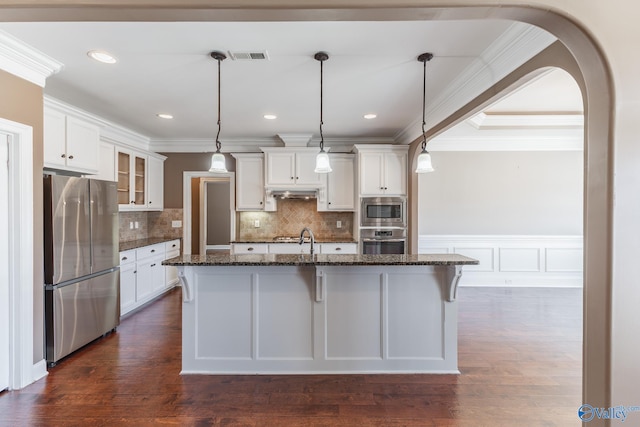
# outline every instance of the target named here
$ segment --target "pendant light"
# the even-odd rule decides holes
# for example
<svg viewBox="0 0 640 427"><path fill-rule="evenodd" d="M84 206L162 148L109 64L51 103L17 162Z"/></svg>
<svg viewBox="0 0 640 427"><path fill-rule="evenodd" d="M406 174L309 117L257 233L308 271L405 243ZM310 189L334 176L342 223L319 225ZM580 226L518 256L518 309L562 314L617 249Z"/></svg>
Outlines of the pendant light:
<svg viewBox="0 0 640 427"><path fill-rule="evenodd" d="M319 52L314 55L315 59L320 62L320 135L321 139L320 144L320 151L316 157L316 165L314 171L316 173L328 173L332 171L328 154L324 151L323 126L323 62L329 58L328 54L324 52Z"/></svg>
<svg viewBox="0 0 640 427"><path fill-rule="evenodd" d="M424 53L418 56L417 60L423 63L423 97L422 120L422 134L423 140L421 146L422 150L417 159L417 166L415 172L418 173L425 173L434 171L431 160L431 156L426 149L427 142L426 138L425 127L426 123L425 120L426 98L426 63L433 58L433 54L429 53Z"/></svg>
<svg viewBox="0 0 640 427"><path fill-rule="evenodd" d="M221 104L221 76L220 72L221 68L221 62L226 59L226 55L218 51L214 51L209 55L218 62L218 118L217 123L218 129L215 142L216 144L216 151L212 156L209 172L222 173L227 173L225 157L220 151L221 147L221 142L219 141L219 137L221 129L221 118L220 120Z"/></svg>

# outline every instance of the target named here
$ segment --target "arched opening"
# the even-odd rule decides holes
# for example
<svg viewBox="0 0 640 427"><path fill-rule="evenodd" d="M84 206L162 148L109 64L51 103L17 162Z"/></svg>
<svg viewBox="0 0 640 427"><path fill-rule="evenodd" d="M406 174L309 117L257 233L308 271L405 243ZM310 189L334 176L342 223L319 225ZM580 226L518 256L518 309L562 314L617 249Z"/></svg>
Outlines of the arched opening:
<svg viewBox="0 0 640 427"><path fill-rule="evenodd" d="M471 7L441 8L425 7L399 8L390 0L378 4L379 8L373 8L360 2L341 4L339 9L301 9L292 1L279 2L279 6L265 9L263 3L246 1L238 5L238 9L225 9L212 6L187 9L177 0L172 3L166 2L164 7L150 8L146 2L124 7L75 6L71 9L43 7L40 3L27 10L24 3L18 8L4 8L4 19L11 20L125 20L219 20L346 20L485 19L490 18L515 20L537 25L557 36L568 53L560 58L567 63L570 57L575 58L574 67L566 67L581 85L586 96L585 116L587 125L585 144L587 154L585 165L585 286L586 292L584 310L584 400L599 406L607 406L610 400L611 306L612 223L611 219L612 181L613 170L611 150L613 132L612 127L613 93L611 77L604 55L586 31L569 18L542 8L524 7L508 7L497 1L490 2L500 7L476 7L472 1L465 2Z"/></svg>

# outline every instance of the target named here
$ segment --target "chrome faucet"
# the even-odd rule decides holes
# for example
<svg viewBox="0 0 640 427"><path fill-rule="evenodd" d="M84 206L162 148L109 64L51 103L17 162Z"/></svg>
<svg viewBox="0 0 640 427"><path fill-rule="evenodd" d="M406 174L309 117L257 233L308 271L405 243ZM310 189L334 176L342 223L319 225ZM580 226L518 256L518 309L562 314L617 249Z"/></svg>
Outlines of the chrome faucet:
<svg viewBox="0 0 640 427"><path fill-rule="evenodd" d="M312 231L308 227L304 227L306 228L303 228L300 234L299 244L302 245L304 242L304 235L305 231L309 233L310 239L310 254L313 255L314 251L314 247L315 239Z"/></svg>

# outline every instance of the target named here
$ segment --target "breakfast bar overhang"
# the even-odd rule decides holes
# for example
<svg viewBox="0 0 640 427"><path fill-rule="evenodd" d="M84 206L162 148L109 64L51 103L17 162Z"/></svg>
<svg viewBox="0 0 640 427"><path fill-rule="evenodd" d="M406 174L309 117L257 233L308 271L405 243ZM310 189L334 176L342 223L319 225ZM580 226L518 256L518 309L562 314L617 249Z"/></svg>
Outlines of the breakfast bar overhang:
<svg viewBox="0 0 640 427"><path fill-rule="evenodd" d="M456 293L463 266L477 264L477 260L454 254L432 255L242 255L214 254L205 256L185 255L167 260L163 264L178 267L183 293L182 324L182 374L306 374L357 373L457 373L457 308Z"/></svg>

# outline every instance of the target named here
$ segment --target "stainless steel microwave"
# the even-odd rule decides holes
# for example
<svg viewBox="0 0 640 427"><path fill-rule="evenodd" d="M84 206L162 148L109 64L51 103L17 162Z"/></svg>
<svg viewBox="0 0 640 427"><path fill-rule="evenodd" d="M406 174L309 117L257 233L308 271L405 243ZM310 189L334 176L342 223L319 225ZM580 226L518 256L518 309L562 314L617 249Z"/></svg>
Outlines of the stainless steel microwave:
<svg viewBox="0 0 640 427"><path fill-rule="evenodd" d="M361 199L361 214L360 227L368 227L370 226L377 227L381 226L386 227L392 226L397 227L406 227L406 198L402 197L369 197Z"/></svg>

